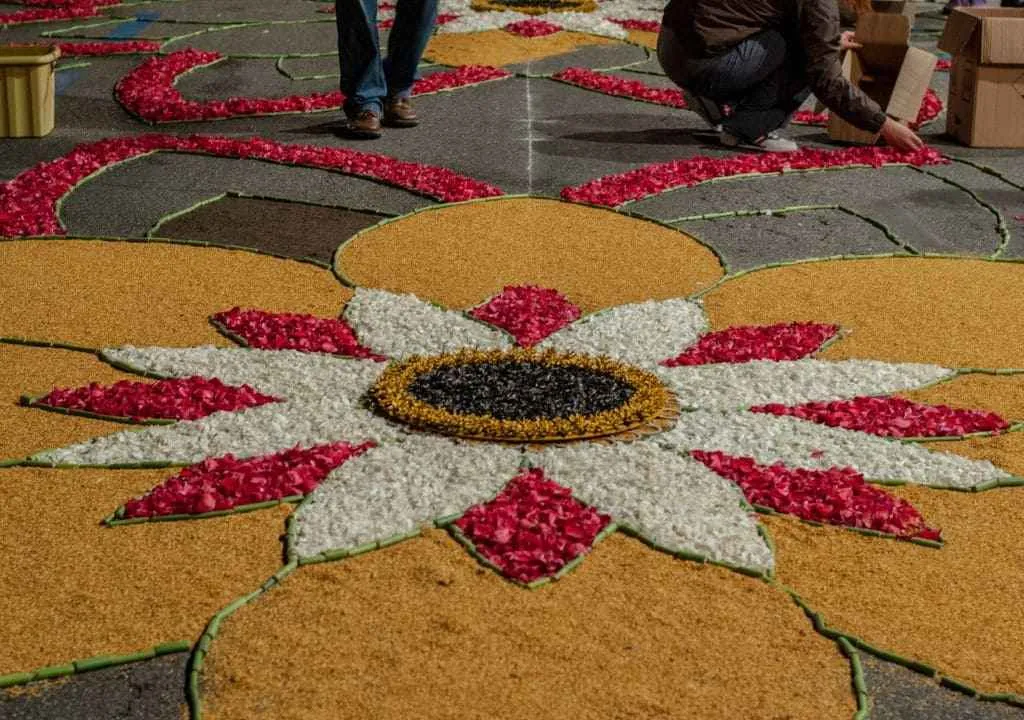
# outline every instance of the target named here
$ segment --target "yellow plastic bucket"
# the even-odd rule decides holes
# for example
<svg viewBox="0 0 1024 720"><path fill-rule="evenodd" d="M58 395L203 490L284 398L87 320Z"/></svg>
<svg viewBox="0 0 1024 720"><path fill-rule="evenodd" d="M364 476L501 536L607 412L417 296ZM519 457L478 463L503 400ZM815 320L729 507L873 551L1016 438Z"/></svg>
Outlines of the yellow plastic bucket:
<svg viewBox="0 0 1024 720"><path fill-rule="evenodd" d="M22 47L0 47L0 137L42 137L51 132L54 126L55 80L55 64L60 55L60 48L47 46L26 46Z"/></svg>

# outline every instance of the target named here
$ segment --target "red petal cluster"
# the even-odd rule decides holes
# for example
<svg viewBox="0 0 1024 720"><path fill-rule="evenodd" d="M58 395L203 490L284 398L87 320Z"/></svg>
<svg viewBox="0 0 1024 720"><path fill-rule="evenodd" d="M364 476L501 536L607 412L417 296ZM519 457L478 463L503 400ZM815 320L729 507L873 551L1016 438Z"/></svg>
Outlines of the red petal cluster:
<svg viewBox="0 0 1024 720"><path fill-rule="evenodd" d="M579 67L569 67L552 76L553 79L587 89L618 97L623 97L646 102L678 108L686 107L681 91L673 88L660 88L649 86L639 81L629 80Z"/></svg>
<svg viewBox="0 0 1024 720"><path fill-rule="evenodd" d="M852 399L829 402L812 402L795 406L773 404L751 407L750 411L781 416L791 416L833 427L857 430L885 437L956 437L979 432L1000 432L1009 428L1010 424L997 414L983 411L956 409L943 405L930 405L918 403L899 397L857 397Z"/></svg>
<svg viewBox="0 0 1024 720"><path fill-rule="evenodd" d="M305 314L283 313L272 313L260 310L244 310L237 307L211 315L211 320L231 335L238 338L251 348L270 350L293 350L323 353L382 361L387 359L359 343L352 329L344 320L336 318L323 318Z"/></svg>
<svg viewBox="0 0 1024 720"><path fill-rule="evenodd" d="M198 514L231 509L241 506L307 494L317 487L330 472L346 461L361 454L375 445L371 442L354 446L344 442L317 446L307 449L294 448L274 454L241 460L229 454L222 457L209 459L185 469L141 497L125 502L123 518L151 517L178 514Z"/></svg>
<svg viewBox="0 0 1024 720"><path fill-rule="evenodd" d="M281 399L259 393L249 385L235 386L224 385L220 380L195 376L187 378L161 380L154 383L120 381L108 386L92 383L86 386L72 389L57 388L31 404L131 419L157 419L194 420L218 411L234 411L280 401Z"/></svg>
<svg viewBox="0 0 1024 720"><path fill-rule="evenodd" d="M97 16L100 6L118 4L121 0L45 0L41 2L24 2L25 5L35 6L35 9L17 11L10 13L0 13L0 26L64 20Z"/></svg>
<svg viewBox="0 0 1024 720"><path fill-rule="evenodd" d="M698 342L677 357L662 361L662 365L670 367L698 365L713 363L739 363L755 360L768 360L783 361L796 360L817 351L824 343L834 337L840 328L836 325L813 323L799 323L795 322L761 326L737 326L703 335Z"/></svg>
<svg viewBox="0 0 1024 720"><path fill-rule="evenodd" d="M469 312L472 317L500 328L511 334L521 347L530 347L579 318L582 313L579 308L556 290L527 285L523 286L506 286L500 294Z"/></svg>
<svg viewBox="0 0 1024 720"><path fill-rule="evenodd" d="M610 22L617 24L628 30L635 30L659 33L661 28L661 22L650 20L628 19L608 18Z"/></svg>
<svg viewBox="0 0 1024 720"><path fill-rule="evenodd" d="M459 175L448 169L398 160L391 157L344 148L313 145L289 145L262 138L240 138L201 135L179 136L158 134L113 138L80 145L64 157L37 165L5 183L0 183L0 237L59 235L64 234L55 211L58 200L87 177L113 164L156 151L167 151L204 154L220 157L248 158L283 164L323 169L370 178L426 196L449 202L502 195L501 191L494 186Z"/></svg>
<svg viewBox="0 0 1024 720"><path fill-rule="evenodd" d="M930 87L924 97L917 118L909 126L913 129L918 129L925 124L935 119L941 112L944 106L940 98ZM804 110L794 114L792 122L798 124L823 126L828 124L829 117L828 112L816 113L812 111Z"/></svg>
<svg viewBox="0 0 1024 720"><path fill-rule="evenodd" d="M115 86L115 96L127 111L148 122L154 123L169 122L204 121L248 116L320 111L339 108L344 99L340 91L287 96L282 98L232 97L222 100L194 101L186 100L174 86L176 79L182 74L199 67L215 63L224 58L220 53L186 49L166 55L150 58L121 79ZM454 88L509 76L507 72L495 68L479 66L464 66L453 70L436 73L416 83L413 94L421 94Z"/></svg>
<svg viewBox="0 0 1024 720"><path fill-rule="evenodd" d="M699 156L649 165L633 170L589 181L581 185L564 188L560 193L564 200L613 207L677 188L688 187L719 178L753 174L774 174L790 171L820 170L847 167L880 167L893 164L907 164L917 166L943 164L950 162L942 154L928 146L914 152L902 152L889 147L859 146L833 150L803 148L795 152L746 154L723 158Z"/></svg>
<svg viewBox="0 0 1024 720"><path fill-rule="evenodd" d="M504 26L504 30L509 33L523 37L537 37L549 35L562 31L564 29L559 25L539 19L531 18L510 23Z"/></svg>
<svg viewBox="0 0 1024 720"><path fill-rule="evenodd" d="M937 62L935 68L936 71L949 71L952 66L952 60L949 58L940 58Z"/></svg>
<svg viewBox="0 0 1024 720"><path fill-rule="evenodd" d="M7 47L18 47L35 46L42 44L59 47L62 57L106 56L110 55L154 53L160 50L160 42L145 40L127 41L75 42L53 42L47 41L39 43L16 43L7 45Z"/></svg>
<svg viewBox="0 0 1024 720"><path fill-rule="evenodd" d="M937 541L941 539L940 531L928 527L919 512L907 501L892 496L865 482L863 476L851 468L832 468L825 470L791 469L779 462L769 466L759 465L752 458L730 456L721 452L691 451L693 457L721 476L738 484L751 504L815 522L877 531L903 538L918 538Z"/></svg>
<svg viewBox="0 0 1024 720"><path fill-rule="evenodd" d="M478 552L495 565L508 577L526 583L553 575L575 558L589 550L600 531L610 522L610 518L572 498L571 490L546 479L541 469L523 470L498 496L488 503L471 508L454 525L474 543Z"/></svg>

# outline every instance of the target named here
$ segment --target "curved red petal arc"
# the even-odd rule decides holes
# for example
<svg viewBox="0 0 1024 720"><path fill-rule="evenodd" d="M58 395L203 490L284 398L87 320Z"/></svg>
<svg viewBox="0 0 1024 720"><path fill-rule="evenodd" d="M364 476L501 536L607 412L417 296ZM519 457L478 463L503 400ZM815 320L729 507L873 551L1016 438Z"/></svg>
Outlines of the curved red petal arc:
<svg viewBox="0 0 1024 720"><path fill-rule="evenodd" d="M184 469L141 497L128 501L123 507L123 517L127 519L183 514L191 515L238 508L248 505L308 494L318 486L331 471L374 446L372 442L356 445L341 442L304 449L296 448L268 455L240 460L231 455L208 459Z"/></svg>
<svg viewBox="0 0 1024 720"><path fill-rule="evenodd" d="M781 463L761 465L751 458L731 456L719 451L712 452L695 450L690 455L723 477L738 484L751 504L814 522L881 532L905 539L915 538L939 541L942 532L928 526L919 512L907 501L897 498L866 482L861 474L851 468L833 468L818 470L788 467Z"/></svg>
<svg viewBox="0 0 1024 720"><path fill-rule="evenodd" d="M570 67L553 75L552 79L612 96L628 98L681 109L687 107L682 94L678 89L653 87L636 80L630 80L580 67Z"/></svg>
<svg viewBox="0 0 1024 720"><path fill-rule="evenodd" d="M570 490L546 478L542 470L534 468L522 471L490 502L470 508L461 518L453 523L475 546L477 551L508 577L526 583L554 575L570 562L590 549L599 533L609 524L610 518L573 498Z"/></svg>
<svg viewBox="0 0 1024 720"><path fill-rule="evenodd" d="M72 412L85 412L114 417L141 419L195 420L219 411L235 411L280 401L280 399L260 393L248 385L236 386L226 385L219 380L195 376L186 378L162 380L152 383L128 381L120 381L106 386L96 383L81 387L67 389L57 388L30 404L62 409Z"/></svg>

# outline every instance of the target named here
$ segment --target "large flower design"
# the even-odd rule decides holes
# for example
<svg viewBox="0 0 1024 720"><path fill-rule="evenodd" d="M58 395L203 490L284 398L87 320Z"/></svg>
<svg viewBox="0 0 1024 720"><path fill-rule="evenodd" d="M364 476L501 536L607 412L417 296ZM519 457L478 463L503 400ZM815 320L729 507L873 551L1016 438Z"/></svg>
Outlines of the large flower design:
<svg viewBox="0 0 1024 720"><path fill-rule="evenodd" d="M619 39L626 39L631 29L658 31L662 12L661 8L650 8L631 0L441 0L439 8L447 20L436 29L439 34L506 29L513 33L528 36L544 35L563 30L572 31Z"/></svg>
<svg viewBox="0 0 1024 720"><path fill-rule="evenodd" d="M977 490L1011 479L992 463L925 449L905 438L1003 430L1007 424L995 415L916 405L887 395L951 379L958 371L936 365L862 360L822 361L808 356L837 337L838 327L810 323L733 329L710 334L700 302L681 298L624 305L578 319L579 310L553 290L515 286L467 313L445 310L409 295L359 288L339 321L234 310L214 318L225 330L250 347L141 348L128 346L103 350L105 361L146 375L188 383L204 377L259 397L235 408L212 401L204 417L123 432L36 454L30 462L48 465L113 466L146 464L195 465L167 483L179 489L198 477L202 492L187 514L226 509L252 500L225 498L251 475L285 477L287 489L258 499L306 498L295 513L290 553L302 561L340 557L416 534L424 523L449 524L473 508L479 526L483 503L516 504L515 492L535 498L558 486L659 549L760 574L771 573L774 558L750 504L808 519L928 541L939 537L912 507L863 481L907 482L936 487ZM574 538L564 566L604 524L567 507L561 497L561 528ZM126 507L142 516L181 511L141 499ZM525 573L507 572L523 581L554 572L558 562ZM505 526L486 539L508 540L516 531ZM102 388L84 394L103 399Z"/></svg>

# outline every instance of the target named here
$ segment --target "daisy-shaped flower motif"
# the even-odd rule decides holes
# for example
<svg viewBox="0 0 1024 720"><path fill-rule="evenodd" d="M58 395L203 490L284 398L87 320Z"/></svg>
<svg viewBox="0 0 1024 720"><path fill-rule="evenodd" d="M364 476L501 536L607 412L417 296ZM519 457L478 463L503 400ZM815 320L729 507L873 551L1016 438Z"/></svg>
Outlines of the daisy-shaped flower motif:
<svg viewBox="0 0 1024 720"><path fill-rule="evenodd" d="M657 31L662 13L662 8L650 7L632 0L441 0L440 10L452 19L437 28L438 34L474 32L505 29L512 33L532 37L561 30L572 31L619 39L628 38L630 28Z"/></svg>
<svg viewBox="0 0 1024 720"><path fill-rule="evenodd" d="M952 378L958 371L934 365L856 360L829 362L808 357L839 330L831 325L798 324L709 332L702 306L685 298L624 305L578 319L580 311L552 290L513 287L467 314L439 308L408 295L358 288L341 320L260 320L259 314L234 313L231 334L249 341L250 348L120 348L104 350L106 360L155 377L204 377L252 388L279 401L114 435L36 454L35 463L99 466L145 463L191 464L222 457L257 458L315 447L325 479L305 475L294 487L310 492L295 514L290 551L300 558L334 557L415 533L425 523L446 524L495 498L506 515L542 496L554 497L559 510L533 512L531 524L563 522L575 548L592 540L607 518L659 548L757 573L771 572L774 560L748 501L810 519L912 537L937 538L913 507L864 482L864 478L968 489L996 484L1011 477L993 464L926 449L862 421L865 396L879 397ZM901 404L895 426L948 435L1006 428L997 416ZM566 488L601 515L588 514L547 482ZM507 524L488 532L499 545L517 532ZM907 416L932 417L939 411L942 422L908 422ZM489 524L488 513L476 511L472 524ZM326 340L288 338L316 331ZM517 491L498 494L518 477Z"/></svg>

